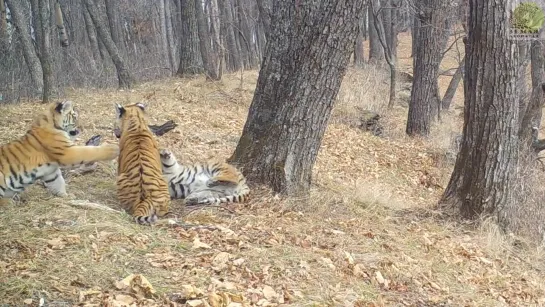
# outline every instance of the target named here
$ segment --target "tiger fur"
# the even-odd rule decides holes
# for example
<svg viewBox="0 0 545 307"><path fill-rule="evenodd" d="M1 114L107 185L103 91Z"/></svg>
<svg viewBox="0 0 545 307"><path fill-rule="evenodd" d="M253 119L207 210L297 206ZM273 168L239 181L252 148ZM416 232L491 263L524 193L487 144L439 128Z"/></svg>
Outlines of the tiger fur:
<svg viewBox="0 0 545 307"><path fill-rule="evenodd" d="M182 165L178 163L176 158L170 150L166 149L162 149L160 153L163 175L167 181L169 188L169 193L172 199L185 199L186 205L202 205L224 203L232 202L237 203L241 203L247 200L250 190L242 173L233 166L225 162L219 162L213 161L206 163L200 163L192 165Z"/></svg>
<svg viewBox="0 0 545 307"><path fill-rule="evenodd" d="M158 146L153 134L148 127L145 112L145 106L140 103L126 106L125 108L116 103L117 118L114 130L116 135L119 139L120 151L118 162L117 196L122 206L131 213L138 224L150 224L155 222L158 216L163 216L169 212L170 198L166 181L162 176L161 165Z"/></svg>
<svg viewBox="0 0 545 307"><path fill-rule="evenodd" d="M71 100L50 104L45 112L36 117L31 127L24 136L0 147L0 198L4 202L38 180L42 180L46 189L54 195L61 197L67 196L65 181L60 167L72 167L99 161L106 161L115 159L119 153L119 145L111 144L99 146L77 146L72 142L79 133L77 126L78 114Z"/></svg>

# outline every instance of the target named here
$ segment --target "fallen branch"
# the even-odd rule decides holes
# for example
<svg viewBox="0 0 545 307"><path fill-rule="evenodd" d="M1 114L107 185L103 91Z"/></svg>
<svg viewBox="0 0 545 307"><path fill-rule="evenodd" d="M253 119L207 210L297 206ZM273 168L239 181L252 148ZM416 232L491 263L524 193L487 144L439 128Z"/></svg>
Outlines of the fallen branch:
<svg viewBox="0 0 545 307"><path fill-rule="evenodd" d="M177 127L177 124L172 120L170 120L161 125L149 125L150 130L156 135L159 136L161 136Z"/></svg>
<svg viewBox="0 0 545 307"><path fill-rule="evenodd" d="M68 203L72 206L89 209L101 210L113 212L118 213L122 213L122 212L111 208L105 205L90 202L86 200L73 200Z"/></svg>

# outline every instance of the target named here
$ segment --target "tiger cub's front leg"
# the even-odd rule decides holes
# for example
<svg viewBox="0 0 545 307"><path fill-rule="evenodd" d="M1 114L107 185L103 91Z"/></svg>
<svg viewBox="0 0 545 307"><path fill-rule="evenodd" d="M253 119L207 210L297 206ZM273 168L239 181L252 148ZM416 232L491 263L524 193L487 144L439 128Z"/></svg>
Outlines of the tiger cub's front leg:
<svg viewBox="0 0 545 307"><path fill-rule="evenodd" d="M60 153L53 152L52 155L60 164L66 166L90 163L100 161L107 161L115 159L119 154L119 146L114 144L106 144L99 146L74 146L66 148L63 152L58 152Z"/></svg>
<svg viewBox="0 0 545 307"><path fill-rule="evenodd" d="M61 170L60 168L57 168L56 171L50 174L43 176L42 179L47 190L53 194L54 195L60 197L64 197L68 196L68 195L66 191L66 186L65 181L62 175Z"/></svg>

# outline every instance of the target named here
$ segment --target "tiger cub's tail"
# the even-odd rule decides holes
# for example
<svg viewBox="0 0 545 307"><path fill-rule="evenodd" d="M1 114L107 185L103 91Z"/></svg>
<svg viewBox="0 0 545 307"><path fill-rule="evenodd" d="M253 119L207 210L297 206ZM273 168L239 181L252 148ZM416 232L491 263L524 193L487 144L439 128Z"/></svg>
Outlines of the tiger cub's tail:
<svg viewBox="0 0 545 307"><path fill-rule="evenodd" d="M186 199L186 206L203 205L210 205L224 203L243 203L249 199L250 189L244 182L236 192L230 195L226 195L218 197L210 197L202 199L194 199L190 198Z"/></svg>
<svg viewBox="0 0 545 307"><path fill-rule="evenodd" d="M145 198L147 199L142 200L133 207L133 211L134 221L139 224L144 225L151 224L156 222L158 218L154 208L153 201L149 198Z"/></svg>

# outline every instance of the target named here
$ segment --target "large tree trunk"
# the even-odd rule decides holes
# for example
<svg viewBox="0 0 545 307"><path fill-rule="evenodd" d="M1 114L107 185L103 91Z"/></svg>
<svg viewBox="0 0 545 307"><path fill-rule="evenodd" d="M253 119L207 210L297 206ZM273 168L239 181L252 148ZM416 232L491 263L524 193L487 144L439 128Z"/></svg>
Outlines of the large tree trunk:
<svg viewBox="0 0 545 307"><path fill-rule="evenodd" d="M449 183L444 193L442 203L458 209L465 218L478 218L481 214L495 216L503 227L508 226L508 218L505 214L505 208L516 204L516 200L513 196L518 164L518 129L519 113L515 70L517 61L513 43L507 36L507 0L469 0L468 37L466 47L466 59L464 124L462 145Z"/></svg>
<svg viewBox="0 0 545 307"><path fill-rule="evenodd" d="M413 24L411 30L412 47L411 52L411 57L415 56L417 52L418 40L419 35L419 31L421 24L420 19L416 13L413 19Z"/></svg>
<svg viewBox="0 0 545 307"><path fill-rule="evenodd" d="M26 27L29 23L24 17L20 2L17 0L8 0L6 2L11 13L11 17L21 44L24 58L29 70L33 85L36 91L41 93L43 89L43 75L41 65L35 49L32 43L32 39L30 35L30 30Z"/></svg>
<svg viewBox="0 0 545 307"><path fill-rule="evenodd" d="M310 187L312 170L331 111L352 53L365 0L334 0L326 2L315 0L302 0L296 3L289 0L276 0L274 5L266 53L259 75L256 89L243 132L236 149L230 160L242 164L244 172L248 179L258 183L270 185L275 191L291 195L306 195Z"/></svg>
<svg viewBox="0 0 545 307"><path fill-rule="evenodd" d="M363 27L364 21L363 19L365 16L360 20L359 25L357 39L356 39L354 51L354 63L358 66L359 66L363 65L365 61L364 58L364 34Z"/></svg>
<svg viewBox="0 0 545 307"><path fill-rule="evenodd" d="M270 13L269 9L267 5L267 0L257 0L257 5L259 12L259 16L262 23L263 29L264 27L265 36L267 36L270 30Z"/></svg>
<svg viewBox="0 0 545 307"><path fill-rule="evenodd" d="M418 10L420 11L419 19L422 26L418 32L418 36L416 54L413 59L414 63L414 76L409 107L406 133L410 136L425 136L429 135L433 115L437 113L440 106L440 101L438 84L439 68L448 38L449 31L445 27L445 21L448 16L448 8L451 4L450 0L424 0L419 2Z"/></svg>
<svg viewBox="0 0 545 307"><path fill-rule="evenodd" d="M49 6L48 0L39 0L39 16L41 27L42 28L37 31L41 31L40 56L40 60L42 68L43 81L43 85L42 102L49 104L53 88L53 74L51 65L50 42L49 20L50 15Z"/></svg>
<svg viewBox="0 0 545 307"><path fill-rule="evenodd" d="M178 76L182 76L199 74L203 72L203 63L199 45L198 27L195 12L195 0L181 0L182 27L182 31L181 35L183 40L181 46L180 61L177 73Z"/></svg>
<svg viewBox="0 0 545 307"><path fill-rule="evenodd" d="M449 110L450 107L453 99L457 90L459 84L464 74L465 61L465 57L460 63L454 74L442 99L441 104L441 109L444 110Z"/></svg>
<svg viewBox="0 0 545 307"><path fill-rule="evenodd" d="M379 1L377 0L370 0L374 4L368 6L368 17L369 39L369 44L370 48L369 53L369 62L375 63L379 63L384 61L384 52L375 23L373 8L377 11L380 6Z"/></svg>
<svg viewBox="0 0 545 307"><path fill-rule="evenodd" d="M208 29L208 25L205 19L201 0L195 0L196 16L198 27L198 33L199 37L200 49L202 57L203 65L205 69L207 79L215 80L219 80L216 61L217 59L216 53L212 49L210 45L210 34Z"/></svg>
<svg viewBox="0 0 545 307"><path fill-rule="evenodd" d="M102 20L99 15L98 9L92 0L83 0L86 6L90 16L96 29L100 39L103 43L109 54L116 68L119 83L119 87L125 89L129 89L132 84L132 78L126 65L107 28Z"/></svg>

